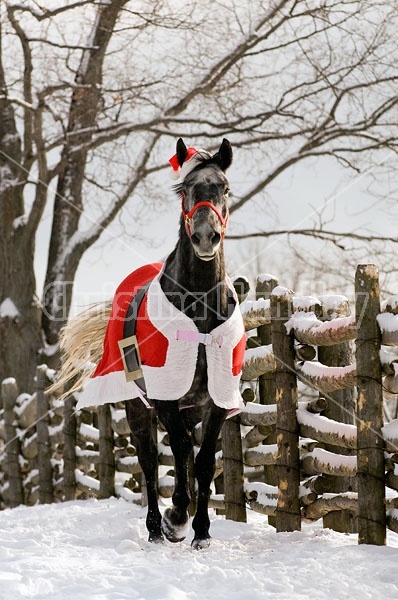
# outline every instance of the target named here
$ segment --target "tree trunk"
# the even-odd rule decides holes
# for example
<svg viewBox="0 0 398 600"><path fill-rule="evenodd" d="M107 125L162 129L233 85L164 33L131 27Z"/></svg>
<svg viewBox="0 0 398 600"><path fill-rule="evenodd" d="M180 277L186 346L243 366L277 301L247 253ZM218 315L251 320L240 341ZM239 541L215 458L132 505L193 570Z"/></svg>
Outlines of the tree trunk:
<svg viewBox="0 0 398 600"><path fill-rule="evenodd" d="M7 86L2 65L1 44L1 28L0 31L0 263L1 267L0 288L0 381L11 376L16 379L20 390L24 392L32 392L37 353L41 343L40 332L40 314L38 305L35 299L36 287L33 262L34 250L34 237L29 233L24 215L23 188L26 182L26 172L21 168L22 157L21 140L17 131L14 110L7 98Z"/></svg>
<svg viewBox="0 0 398 600"><path fill-rule="evenodd" d="M100 5L91 38L90 47L84 50L75 81L77 85L72 97L65 143L61 160L62 169L58 179L57 191L54 202L54 209L49 254L45 283L43 303L44 307L43 326L47 343L52 344L57 343L60 330L67 320L71 303L75 273L86 246L77 243L68 248L68 244L78 229L79 222L83 209L82 192L88 152L87 145L91 140L97 119L101 96L102 71L105 54L121 9L127 0L114 0Z"/></svg>

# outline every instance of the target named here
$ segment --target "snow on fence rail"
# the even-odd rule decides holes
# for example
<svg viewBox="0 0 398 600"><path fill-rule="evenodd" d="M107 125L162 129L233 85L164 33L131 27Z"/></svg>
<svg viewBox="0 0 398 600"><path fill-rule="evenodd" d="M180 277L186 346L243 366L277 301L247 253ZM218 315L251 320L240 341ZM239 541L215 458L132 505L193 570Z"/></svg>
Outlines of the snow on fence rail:
<svg viewBox="0 0 398 600"><path fill-rule="evenodd" d="M350 316L348 300L343 297L295 297L270 277L258 279L255 302L243 300L241 307L249 337L242 377L246 407L240 416L227 421L217 457L215 488L209 504L234 520L245 520L247 506L266 515L279 531L299 529L302 520L324 519L324 524L347 532L357 525L360 542L384 544L386 524L398 532L398 420L382 423L382 390L387 400L398 399L398 354L393 350L398 344L398 301L395 295L380 308L376 267L366 264L357 268L355 314ZM47 380L53 376L44 365L37 370L35 395L19 394L14 379L5 380L1 386L0 443L4 445L0 458L0 507L77 498L118 496L139 504L145 497L145 486L130 435L122 403L76 412L73 396L62 405L44 395ZM173 460L166 433L158 431L159 469L159 493L170 498L173 488ZM312 400L298 401L298 388L307 393L312 388ZM356 342L356 360L351 356L354 338ZM199 426L194 435L200 440ZM355 404L354 389L358 397Z"/></svg>

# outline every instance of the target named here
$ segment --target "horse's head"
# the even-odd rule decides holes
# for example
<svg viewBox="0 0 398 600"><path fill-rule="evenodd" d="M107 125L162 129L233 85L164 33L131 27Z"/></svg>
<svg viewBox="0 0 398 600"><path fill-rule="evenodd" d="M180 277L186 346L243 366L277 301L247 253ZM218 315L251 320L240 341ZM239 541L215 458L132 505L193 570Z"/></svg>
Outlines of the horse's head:
<svg viewBox="0 0 398 600"><path fill-rule="evenodd" d="M225 172L232 162L232 150L229 141L224 139L217 153L212 156L205 151L187 148L181 138L177 141L177 153L175 157L176 170L181 171L182 181L176 187L177 191L181 194L183 218L185 222L185 229L197 257L205 261L213 260L220 249L229 215L227 206L229 187ZM184 177L184 168L186 173Z"/></svg>

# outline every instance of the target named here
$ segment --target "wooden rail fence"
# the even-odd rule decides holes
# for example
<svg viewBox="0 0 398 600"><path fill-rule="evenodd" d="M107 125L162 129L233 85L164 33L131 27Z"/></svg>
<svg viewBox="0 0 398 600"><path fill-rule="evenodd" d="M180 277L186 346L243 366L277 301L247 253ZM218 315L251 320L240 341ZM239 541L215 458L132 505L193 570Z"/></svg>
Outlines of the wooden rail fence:
<svg viewBox="0 0 398 600"><path fill-rule="evenodd" d="M302 520L311 521L323 518L325 525L344 531L358 531L359 543L385 544L387 526L398 533L398 419L383 420L383 393L386 402L396 406L398 391L398 296L391 297L381 309L377 270L374 265L358 265L355 281L355 311L351 316L349 301L341 296L315 298L295 296L271 277L258 277L255 301L246 300L248 286L244 278L235 282L248 335L248 341L242 377L242 394L247 406L241 414L225 423L217 457L215 488L209 503L231 519L245 521L247 507L265 514L279 532L300 529ZM44 364L37 368L36 390L33 396L19 393L14 379L3 380L1 388L0 437L0 508L81 498L118 496L135 503L143 503L145 484L130 437L123 404L107 405L96 410L75 411L75 401L72 396L63 404L43 393L53 375ZM159 469L158 488L163 497L171 497L173 489L173 460L166 433L158 430ZM201 439L199 425L194 438Z"/></svg>

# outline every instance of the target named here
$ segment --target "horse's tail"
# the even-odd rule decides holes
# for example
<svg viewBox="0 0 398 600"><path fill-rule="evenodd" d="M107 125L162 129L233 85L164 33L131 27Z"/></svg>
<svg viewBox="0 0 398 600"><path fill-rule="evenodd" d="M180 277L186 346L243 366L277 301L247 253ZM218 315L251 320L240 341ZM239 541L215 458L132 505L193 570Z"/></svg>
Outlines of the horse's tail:
<svg viewBox="0 0 398 600"><path fill-rule="evenodd" d="M102 354L102 343L104 339L112 304L111 300L105 302L93 305L68 322L61 332L60 339L60 345L62 356L61 368L57 374L54 382L47 390L47 394L55 394L61 400L81 389L84 383L92 374Z"/></svg>

